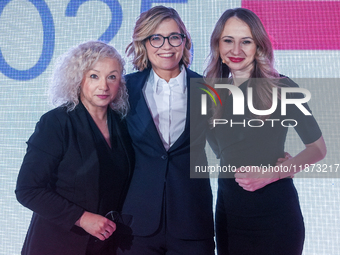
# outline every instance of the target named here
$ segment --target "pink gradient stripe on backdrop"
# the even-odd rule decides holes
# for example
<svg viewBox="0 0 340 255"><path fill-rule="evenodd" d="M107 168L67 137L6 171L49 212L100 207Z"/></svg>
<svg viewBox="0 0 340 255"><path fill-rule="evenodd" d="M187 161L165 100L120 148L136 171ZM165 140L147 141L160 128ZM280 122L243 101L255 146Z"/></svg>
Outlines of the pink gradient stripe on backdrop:
<svg viewBox="0 0 340 255"><path fill-rule="evenodd" d="M271 1L263 0L242 0L242 7L251 10L259 16L271 38L275 50L340 50L340 1L300 1L302 0L283 1L275 0Z"/></svg>

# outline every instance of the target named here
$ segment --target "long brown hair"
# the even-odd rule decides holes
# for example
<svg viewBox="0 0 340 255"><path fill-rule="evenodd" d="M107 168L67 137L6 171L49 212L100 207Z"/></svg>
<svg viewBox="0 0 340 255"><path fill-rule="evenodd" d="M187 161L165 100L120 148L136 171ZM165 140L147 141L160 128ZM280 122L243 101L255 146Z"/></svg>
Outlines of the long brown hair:
<svg viewBox="0 0 340 255"><path fill-rule="evenodd" d="M204 72L205 76L209 79L229 78L231 74L228 66L222 63L222 60L220 56L219 43L225 24L229 18L236 17L246 23L249 27L257 48L255 55L254 66L253 70L249 78L267 78L268 82L261 83L261 86L252 85L249 81L248 86L253 87L254 107L257 109L266 109L270 107L272 103L272 88L277 86L273 78L279 78L279 74L274 67L274 57L272 44L268 35L261 21L257 15L248 9L242 8L232 9L226 10L219 19L216 24L210 39L210 53L208 57L208 65Z"/></svg>

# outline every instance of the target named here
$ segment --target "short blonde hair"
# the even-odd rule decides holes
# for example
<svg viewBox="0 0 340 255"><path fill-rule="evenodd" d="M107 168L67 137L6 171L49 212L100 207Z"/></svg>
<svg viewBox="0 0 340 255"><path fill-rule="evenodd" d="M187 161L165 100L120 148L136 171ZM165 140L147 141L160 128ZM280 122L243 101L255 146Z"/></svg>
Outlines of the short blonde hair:
<svg viewBox="0 0 340 255"><path fill-rule="evenodd" d="M121 71L121 83L116 97L110 105L111 108L125 118L129 108L127 89L126 89L124 77L125 71L124 67L125 63L123 59L114 47L100 41L88 41L77 46L71 49L60 57L53 72L49 89L49 96L53 105L58 106L63 106L67 107L68 111L71 111L78 105L80 96L81 86L85 73L91 69L98 61L106 58L115 59L119 64Z"/></svg>
<svg viewBox="0 0 340 255"><path fill-rule="evenodd" d="M127 46L126 50L127 56L133 55L132 63L135 69L142 71L147 68L152 66L147 56L147 50L145 46L145 43L147 39L153 32L161 22L167 19L173 19L177 24L181 32L181 33L185 35L185 45L183 55L181 60L179 64L184 64L187 68L190 63L191 57L190 48L191 50L191 38L189 33L186 28L177 11L172 8L163 6L155 6L149 10L142 13L136 22L131 43Z"/></svg>

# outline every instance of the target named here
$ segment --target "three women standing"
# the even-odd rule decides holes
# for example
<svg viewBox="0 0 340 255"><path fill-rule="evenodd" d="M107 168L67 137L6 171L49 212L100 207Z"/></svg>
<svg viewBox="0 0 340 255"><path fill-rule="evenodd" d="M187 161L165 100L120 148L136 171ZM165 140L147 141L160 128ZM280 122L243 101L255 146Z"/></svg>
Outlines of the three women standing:
<svg viewBox="0 0 340 255"><path fill-rule="evenodd" d="M30 228L23 249L23 254L114 254L115 239L111 237L116 227L114 222L104 217L113 210L120 211L126 194L132 168L131 150L125 126L118 115L125 116L127 108L123 61L113 48L101 42L92 42L81 45L65 56L55 75L53 94L57 107L42 117L28 143L28 149L19 175L16 193L19 201L34 211ZM120 246L120 254L200 254L205 255L214 253L210 184L208 179L190 179L190 147L189 124L205 130L204 123L189 123L189 115L200 115L199 107L189 108L189 79L201 77L189 69L191 40L190 36L177 12L170 8L157 6L142 14L136 24L132 43L127 47L128 54L133 56L133 64L139 72L126 76L130 95L131 111L127 117L128 127L136 154L136 165L132 183L122 212L133 217L128 224L132 231L132 246ZM259 177L248 173L237 172L234 179L220 177L216 213L216 232L218 254L229 254L301 254L304 237L304 226L297 194L291 178L292 173L277 173ZM258 17L249 10L240 8L226 11L217 23L211 38L211 49L210 60L206 73L207 78L228 78L246 94L248 86L253 89L255 108L263 110L271 107L272 88L293 87L298 86L286 77L281 77L273 67L273 51L269 38ZM251 128L218 126L212 129L209 140L214 150L221 158L221 165L246 166L275 165L277 159L284 156L284 145L287 128L265 125L260 128ZM282 165L302 165L314 163L323 158L326 152L320 129L312 116L305 116L294 105L287 109L287 118L298 120L295 128L307 148ZM214 117L232 118L232 98L227 92L224 107L215 109ZM196 164L205 165L204 141L200 141L202 156ZM269 117L280 120L280 108ZM267 78L262 85L251 78ZM249 111L242 118L253 117ZM99 244L95 238L108 241ZM262 121L270 116L259 116Z"/></svg>

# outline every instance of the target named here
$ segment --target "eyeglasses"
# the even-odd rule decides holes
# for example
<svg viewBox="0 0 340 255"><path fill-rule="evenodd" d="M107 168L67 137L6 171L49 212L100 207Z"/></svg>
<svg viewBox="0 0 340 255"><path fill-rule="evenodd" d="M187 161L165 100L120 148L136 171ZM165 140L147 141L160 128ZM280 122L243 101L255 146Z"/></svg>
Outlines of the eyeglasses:
<svg viewBox="0 0 340 255"><path fill-rule="evenodd" d="M149 39L151 46L153 46L155 48L159 48L163 46L166 38L167 39L168 39L169 44L173 47L177 47L181 45L183 41L184 37L185 38L187 37L183 34L175 33L167 37L165 37L159 34L155 34L148 37L147 39Z"/></svg>

